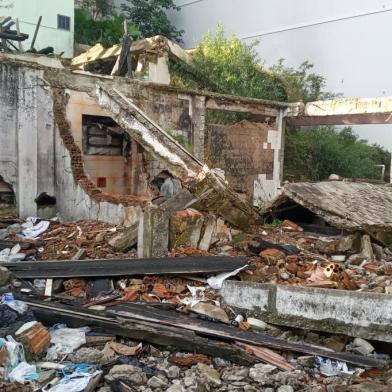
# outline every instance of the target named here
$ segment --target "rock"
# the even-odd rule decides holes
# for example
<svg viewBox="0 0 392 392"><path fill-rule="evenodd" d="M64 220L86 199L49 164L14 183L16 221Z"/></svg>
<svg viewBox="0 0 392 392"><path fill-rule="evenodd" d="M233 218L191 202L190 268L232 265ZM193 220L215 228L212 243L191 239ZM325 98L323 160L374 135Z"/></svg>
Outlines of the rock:
<svg viewBox="0 0 392 392"><path fill-rule="evenodd" d="M196 384L196 378L194 377L185 377L183 380L185 387L190 387Z"/></svg>
<svg viewBox="0 0 392 392"><path fill-rule="evenodd" d="M10 273L8 269L4 267L1 266L0 269L0 286L3 286L7 284L10 278Z"/></svg>
<svg viewBox="0 0 392 392"><path fill-rule="evenodd" d="M148 380L146 374L138 367L131 365L114 365L105 378L109 381L118 379L130 384L131 385L146 385Z"/></svg>
<svg viewBox="0 0 392 392"><path fill-rule="evenodd" d="M381 246L377 244L373 243L372 246L373 252L375 256L376 260L380 261L385 259L385 254L382 246Z"/></svg>
<svg viewBox="0 0 392 392"><path fill-rule="evenodd" d="M296 274L298 270L298 265L294 262L290 262L292 263L287 264L285 268L286 268L287 271L293 274Z"/></svg>
<svg viewBox="0 0 392 392"><path fill-rule="evenodd" d="M213 242L214 242L218 241L219 245L222 245L228 243L232 241L232 237L231 232L227 225L225 223L223 219L219 218L218 218L216 223L216 227L215 232L213 236Z"/></svg>
<svg viewBox="0 0 392 392"><path fill-rule="evenodd" d="M213 368L207 365L201 363L197 363L196 367L202 380L210 385L216 386L220 386L222 382L219 373Z"/></svg>
<svg viewBox="0 0 392 392"><path fill-rule="evenodd" d="M282 385L284 386L280 386L277 390L277 392L294 392L294 388L292 386L288 385Z"/></svg>
<svg viewBox="0 0 392 392"><path fill-rule="evenodd" d="M208 217L204 232L200 241L198 248L201 250L208 251L211 245L214 232L216 229L216 217L212 215Z"/></svg>
<svg viewBox="0 0 392 392"><path fill-rule="evenodd" d="M109 241L109 245L114 249L117 251L123 252L133 247L137 244L138 232L138 223L135 224L125 229L124 232L114 237L110 240Z"/></svg>
<svg viewBox="0 0 392 392"><path fill-rule="evenodd" d="M53 379L57 376L57 371L53 369L49 370L43 371L39 373L39 376L37 381L39 385L45 385L47 384Z"/></svg>
<svg viewBox="0 0 392 392"><path fill-rule="evenodd" d="M347 347L351 349L350 351L354 352L354 353L366 356L373 352L375 350L373 346L368 342L365 340L361 338L355 338L352 344Z"/></svg>
<svg viewBox="0 0 392 392"><path fill-rule="evenodd" d="M373 252L371 240L369 235L363 235L361 238L361 254L364 258L366 260L370 262L370 261L374 261L375 257Z"/></svg>
<svg viewBox="0 0 392 392"><path fill-rule="evenodd" d="M204 215L198 211L190 208L188 209L179 211L173 215L170 219L169 238L169 242L170 250L181 246L197 248L199 243L202 228L204 220Z"/></svg>
<svg viewBox="0 0 392 392"><path fill-rule="evenodd" d="M82 260L86 258L87 254L87 250L84 248L80 248L77 252L72 258L72 260Z"/></svg>
<svg viewBox="0 0 392 392"><path fill-rule="evenodd" d="M168 392L183 392L185 391L183 387L181 385L177 384L173 384L165 391Z"/></svg>
<svg viewBox="0 0 392 392"><path fill-rule="evenodd" d="M285 260L286 255L285 254L285 253L277 249L273 248L269 248L260 252L260 256L267 262L270 264L275 264L279 261L281 260Z"/></svg>
<svg viewBox="0 0 392 392"><path fill-rule="evenodd" d="M222 374L222 380L227 381L241 381L248 377L249 373L249 369L244 367L235 366L235 367L225 369Z"/></svg>
<svg viewBox="0 0 392 392"><path fill-rule="evenodd" d="M295 386L302 384L301 383L304 379L304 372L300 370L297 370L293 371L289 371L279 372L273 375L273 377L274 381L278 383L278 384L289 385L289 384Z"/></svg>
<svg viewBox="0 0 392 392"><path fill-rule="evenodd" d="M74 363L100 364L104 361L105 357L103 352L95 348L86 347L82 347L74 353L69 355L68 358Z"/></svg>
<svg viewBox="0 0 392 392"><path fill-rule="evenodd" d="M323 340L322 345L326 347L335 351L340 352L344 351L346 344L346 339L343 337L336 336L332 336Z"/></svg>
<svg viewBox="0 0 392 392"><path fill-rule="evenodd" d="M255 381L260 383L264 383L268 380L270 379L271 374L275 372L276 369L277 371L277 367L267 364L262 364L261 363L254 365L249 371L249 376Z"/></svg>
<svg viewBox="0 0 392 392"><path fill-rule="evenodd" d="M214 357L212 360L213 365L216 367L227 367L231 366L231 362L228 361L219 357Z"/></svg>
<svg viewBox="0 0 392 392"><path fill-rule="evenodd" d="M229 319L225 311L217 306L216 306L212 304L203 302L199 302L199 303L192 307L191 310L199 314L206 315L208 315L207 316L221 321L227 323L229 322Z"/></svg>
<svg viewBox="0 0 392 392"><path fill-rule="evenodd" d="M253 329L263 330L263 331L268 329L268 324L261 320L254 318L249 317L246 321Z"/></svg>
<svg viewBox="0 0 392 392"><path fill-rule="evenodd" d="M313 356L301 356L297 358L297 364L304 367L314 367L315 363L315 357Z"/></svg>
<svg viewBox="0 0 392 392"><path fill-rule="evenodd" d="M150 388L157 389L162 389L167 388L168 382L166 378L154 376L148 380L147 384Z"/></svg>
<svg viewBox="0 0 392 392"><path fill-rule="evenodd" d="M179 378L180 377L180 373L181 369L177 366L170 366L166 371L168 378L171 379Z"/></svg>
<svg viewBox="0 0 392 392"><path fill-rule="evenodd" d="M280 274L280 278L283 280L288 280L290 278L290 274L286 272L284 272Z"/></svg>

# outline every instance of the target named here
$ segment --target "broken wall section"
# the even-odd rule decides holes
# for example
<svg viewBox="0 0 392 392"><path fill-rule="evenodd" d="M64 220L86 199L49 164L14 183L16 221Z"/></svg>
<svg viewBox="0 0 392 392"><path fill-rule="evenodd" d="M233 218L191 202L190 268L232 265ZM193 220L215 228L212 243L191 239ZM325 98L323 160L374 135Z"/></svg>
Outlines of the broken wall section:
<svg viewBox="0 0 392 392"><path fill-rule="evenodd" d="M3 61L0 65L0 102L2 109L0 113L0 175L15 190L17 209L20 217L37 216L40 211L35 199L44 192L56 198L56 210L65 220L82 219L97 219L118 224L128 221L133 222L139 211L138 207L130 208L119 202L103 201L98 197L100 191L88 192L95 188L89 183L83 171L83 165L78 148L73 142L72 135L63 132L67 124L65 117L56 116L55 103L56 95L44 80L43 71L35 67ZM86 180L84 188L74 175L75 168L79 168L81 177Z"/></svg>

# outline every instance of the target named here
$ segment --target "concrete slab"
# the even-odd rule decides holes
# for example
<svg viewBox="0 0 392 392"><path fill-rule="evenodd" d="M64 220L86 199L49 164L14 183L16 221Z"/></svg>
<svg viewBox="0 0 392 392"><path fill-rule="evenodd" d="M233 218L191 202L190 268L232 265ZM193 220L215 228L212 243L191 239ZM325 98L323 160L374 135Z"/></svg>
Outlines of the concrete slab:
<svg viewBox="0 0 392 392"><path fill-rule="evenodd" d="M340 333L350 336L387 342L392 342L392 296L384 294L325 289L288 286L277 286L273 285L232 281L226 281L222 287L221 294L224 302L241 312L273 324L332 333Z"/></svg>

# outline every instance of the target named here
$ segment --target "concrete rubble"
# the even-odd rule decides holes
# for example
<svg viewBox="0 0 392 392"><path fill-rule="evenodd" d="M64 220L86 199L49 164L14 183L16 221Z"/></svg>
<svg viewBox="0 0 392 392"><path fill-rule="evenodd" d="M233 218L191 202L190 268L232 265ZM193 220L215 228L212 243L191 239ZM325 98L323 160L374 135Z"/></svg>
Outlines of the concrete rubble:
<svg viewBox="0 0 392 392"><path fill-rule="evenodd" d="M0 54L0 134L6 142L0 145L0 391L89 391L228 391L311 392L389 391L391 383L392 304L391 195L389 186L335 180L316 184L287 184L281 189L285 121L298 124L333 120L336 116L355 121L352 116L391 117L392 108L389 99L290 104L171 88L167 60L192 61L187 53L165 38L159 36L132 43L125 36L121 45L106 50L98 45L73 60L71 69L42 56L18 56ZM251 119L232 124L209 124L206 118L209 110L249 114ZM148 72L149 82L136 80L131 58L137 59L139 72Z"/></svg>

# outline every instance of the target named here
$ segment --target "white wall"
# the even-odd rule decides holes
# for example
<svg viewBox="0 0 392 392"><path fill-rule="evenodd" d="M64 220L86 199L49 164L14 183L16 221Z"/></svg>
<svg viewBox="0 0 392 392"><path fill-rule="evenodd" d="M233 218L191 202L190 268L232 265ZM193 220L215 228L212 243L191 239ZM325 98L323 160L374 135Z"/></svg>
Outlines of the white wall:
<svg viewBox="0 0 392 392"><path fill-rule="evenodd" d="M186 47L193 47L209 29L213 31L220 22L228 33L235 33L246 42L250 42L254 39L260 40L257 50L268 66L274 64L281 58L286 59L287 65L299 66L304 60L308 60L315 65L315 71L325 76L327 80L327 90L336 93L342 93L346 96L392 96L392 53L389 49L389 42L392 35L392 0L220 0L177 0L177 4L183 7L179 13L171 13L170 17L178 28L185 30L184 41ZM357 126L355 130L363 137L372 142L378 142L388 147L392 147L392 126Z"/></svg>
<svg viewBox="0 0 392 392"><path fill-rule="evenodd" d="M74 0L0 0L0 16L10 16L13 18L19 18L20 22L20 31L29 35L29 39L22 43L24 51L29 49L34 33L35 27L37 23L39 16L43 16L40 29L37 38L35 46L37 50L50 46L54 47L56 53L64 52L64 57L70 58L73 57L74 25ZM62 30L57 28L57 14L71 17L71 31ZM10 7L1 7L9 3Z"/></svg>

